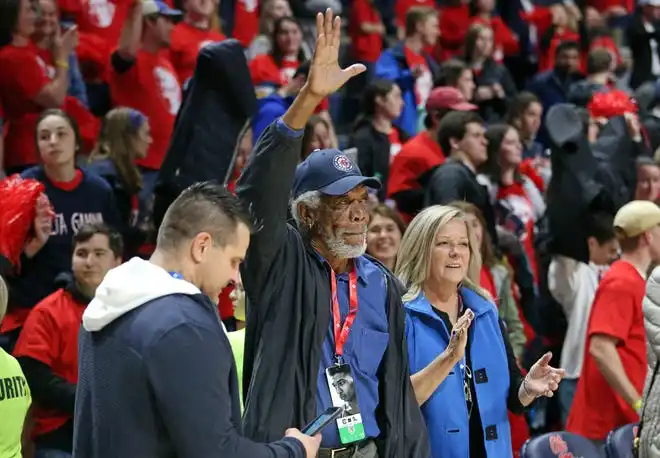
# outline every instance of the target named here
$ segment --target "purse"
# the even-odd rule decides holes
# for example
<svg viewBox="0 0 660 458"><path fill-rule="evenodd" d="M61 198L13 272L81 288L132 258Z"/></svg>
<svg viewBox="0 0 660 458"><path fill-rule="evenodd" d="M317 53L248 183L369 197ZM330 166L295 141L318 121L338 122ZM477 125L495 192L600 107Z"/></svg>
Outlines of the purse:
<svg viewBox="0 0 660 458"><path fill-rule="evenodd" d="M640 444L641 432L643 428L645 411L648 403L648 393L647 395L647 399L643 406L640 418L640 422L638 427L636 436L633 440L633 458L639 458L639 452ZM660 368L660 359L655 366L654 372L652 376L649 388L649 394L656 381L657 376Z"/></svg>

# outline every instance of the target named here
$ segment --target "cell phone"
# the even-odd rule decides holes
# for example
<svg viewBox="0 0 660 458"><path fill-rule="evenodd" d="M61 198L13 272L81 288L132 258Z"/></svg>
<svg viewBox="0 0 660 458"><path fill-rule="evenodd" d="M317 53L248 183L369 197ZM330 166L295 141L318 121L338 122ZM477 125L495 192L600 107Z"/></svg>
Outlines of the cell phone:
<svg viewBox="0 0 660 458"><path fill-rule="evenodd" d="M330 423L340 417L345 410L341 407L331 407L321 414L304 428L303 428L301 432L306 435L313 436L322 430Z"/></svg>

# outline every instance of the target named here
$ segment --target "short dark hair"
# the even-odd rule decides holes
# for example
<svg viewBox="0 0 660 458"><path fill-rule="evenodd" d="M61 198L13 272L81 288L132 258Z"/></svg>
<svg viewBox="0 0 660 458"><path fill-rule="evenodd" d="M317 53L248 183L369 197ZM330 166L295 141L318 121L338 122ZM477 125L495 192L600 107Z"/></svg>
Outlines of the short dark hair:
<svg viewBox="0 0 660 458"><path fill-rule="evenodd" d="M233 240L238 223L246 225L249 230L253 231L253 222L248 211L244 207L240 200L235 196L223 185L214 181L206 181L194 184L185 189L170 205L165 214L157 236L157 247L166 250L174 249L183 241L192 240L199 232L208 232L213 237L214 246L224 247Z"/></svg>
<svg viewBox="0 0 660 458"><path fill-rule="evenodd" d="M408 37L414 34L417 24L424 21L433 16L437 16L437 12L433 8L420 6L414 6L409 9L406 14L405 19L405 35Z"/></svg>
<svg viewBox="0 0 660 458"><path fill-rule="evenodd" d="M453 58L455 59L450 59L444 62L440 65L440 76L438 80L435 84L435 86L450 86L454 87L456 86L464 71L468 70L468 66L463 61Z"/></svg>
<svg viewBox="0 0 660 458"><path fill-rule="evenodd" d="M601 245L610 241L616 238L616 234L613 221L613 216L607 213L601 212L597 212L589 215L587 219L586 230L586 237L594 237Z"/></svg>
<svg viewBox="0 0 660 458"><path fill-rule="evenodd" d="M588 52L586 64L586 71L588 75L591 75L608 71L610 70L613 60L612 55L608 49L601 47L597 47Z"/></svg>
<svg viewBox="0 0 660 458"><path fill-rule="evenodd" d="M578 42L573 40L568 40L564 41L561 41L557 46L555 50L555 57L562 53L563 52L569 50L574 50L578 52L580 52L580 46Z"/></svg>
<svg viewBox="0 0 660 458"><path fill-rule="evenodd" d="M451 146L450 139L463 139L466 133L468 124L476 123L483 125L484 121L476 112L453 111L444 116L440 122L439 127L438 141L445 155L451 154Z"/></svg>
<svg viewBox="0 0 660 458"><path fill-rule="evenodd" d="M85 223L73 237L73 250L75 251L77 245L89 241L93 236L98 234L107 236L108 244L110 249L117 258L123 256L124 246L122 236L118 231L114 230L104 223Z"/></svg>
<svg viewBox="0 0 660 458"><path fill-rule="evenodd" d="M455 111L450 108L439 108L441 109L427 111L424 120L424 125L426 129L432 129L436 119L438 123L449 113Z"/></svg>

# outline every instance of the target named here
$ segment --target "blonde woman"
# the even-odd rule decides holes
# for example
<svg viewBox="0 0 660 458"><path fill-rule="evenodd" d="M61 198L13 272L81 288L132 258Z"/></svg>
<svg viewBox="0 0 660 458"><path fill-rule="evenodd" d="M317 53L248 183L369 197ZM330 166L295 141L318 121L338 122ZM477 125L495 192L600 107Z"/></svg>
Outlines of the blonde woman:
<svg viewBox="0 0 660 458"><path fill-rule="evenodd" d="M22 454L22 436L31 401L29 388L19 363L0 347L0 385L0 431L0 456L10 458L20 458ZM7 310L8 294L8 289L2 277L0 277L0 324L3 319Z"/></svg>
<svg viewBox="0 0 660 458"><path fill-rule="evenodd" d="M540 396L552 396L562 377L563 371L549 366L550 352L535 363L525 378L521 375L495 306L489 294L479 286L481 263L480 250L473 230L463 212L452 206L432 206L419 213L410 224L402 240L394 272L408 289L403 299L406 313L406 332L412 384L428 428L434 458L488 457L493 458L512 457L512 449L507 409L518 413Z"/></svg>

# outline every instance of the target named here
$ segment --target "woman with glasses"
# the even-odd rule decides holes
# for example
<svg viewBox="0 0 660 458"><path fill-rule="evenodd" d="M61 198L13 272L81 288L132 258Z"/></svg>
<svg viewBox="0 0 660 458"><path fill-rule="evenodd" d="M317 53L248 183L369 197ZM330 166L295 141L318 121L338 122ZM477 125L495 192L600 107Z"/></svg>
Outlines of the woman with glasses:
<svg viewBox="0 0 660 458"><path fill-rule="evenodd" d="M497 309L489 293L479 286L481 263L480 252L473 229L462 211L452 206L432 206L419 213L410 224L402 240L394 272L408 289L403 298L406 315L406 332L412 384L428 428L434 458L475 458L479 457L500 458L513 456L507 410L520 413L537 398L543 396L551 397L558 386L564 371L548 366L552 354L545 354L523 378L517 365Z"/></svg>

